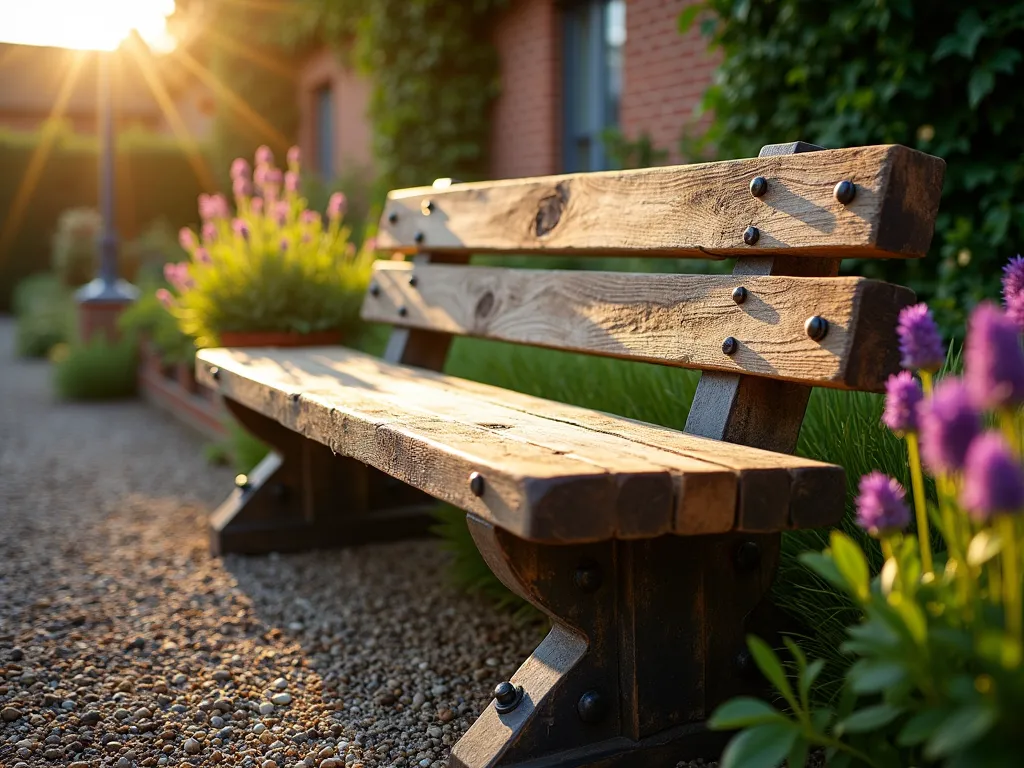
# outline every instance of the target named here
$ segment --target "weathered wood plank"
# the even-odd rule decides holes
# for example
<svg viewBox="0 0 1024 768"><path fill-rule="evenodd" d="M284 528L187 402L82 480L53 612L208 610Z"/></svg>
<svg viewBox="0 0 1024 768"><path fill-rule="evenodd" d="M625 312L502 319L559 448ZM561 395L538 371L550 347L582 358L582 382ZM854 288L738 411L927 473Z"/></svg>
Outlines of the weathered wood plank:
<svg viewBox="0 0 1024 768"><path fill-rule="evenodd" d="M838 388L881 391L888 376L900 369L894 331L898 311L916 300L913 291L887 283L859 278L747 277L711 275L644 274L465 267L382 261L375 265L374 288L365 296L363 318L428 331L479 337L699 369L751 374ZM826 319L829 331L821 341L809 337L804 324L814 315ZM725 353L722 345L727 336L737 341L735 352ZM735 289L745 290L746 298L738 304L733 295Z"/></svg>
<svg viewBox="0 0 1024 768"><path fill-rule="evenodd" d="M642 433L675 435L663 446L564 421L560 404L409 367L390 365L369 356L339 348L304 350L205 350L200 353L200 376L212 383L211 366L218 366L218 386L224 394L345 455L351 456L528 538L539 540L591 540L653 536L666 532L705 533L732 529L739 493L742 503L771 507L782 521L788 516L790 476L798 467L821 484L820 474L843 477L840 469L816 462L704 440L626 420ZM484 474L488 491L482 499L473 496L467 480L473 470ZM570 494L579 514L569 514L564 504ZM778 486L781 493L764 492ZM544 409L555 409L553 419Z"/></svg>
<svg viewBox="0 0 1024 768"><path fill-rule="evenodd" d="M425 187L390 192L378 235L378 247L411 253L427 249L433 253L505 251L516 253L613 253L704 258L787 250L799 255L826 257L923 257L931 241L945 164L943 160L895 144L681 166L461 184L441 190ZM855 198L844 206L833 195L834 186L845 179L857 185ZM768 180L767 192L759 198L751 195L749 184L758 175ZM744 242L744 230L756 226L760 236L752 246Z"/></svg>

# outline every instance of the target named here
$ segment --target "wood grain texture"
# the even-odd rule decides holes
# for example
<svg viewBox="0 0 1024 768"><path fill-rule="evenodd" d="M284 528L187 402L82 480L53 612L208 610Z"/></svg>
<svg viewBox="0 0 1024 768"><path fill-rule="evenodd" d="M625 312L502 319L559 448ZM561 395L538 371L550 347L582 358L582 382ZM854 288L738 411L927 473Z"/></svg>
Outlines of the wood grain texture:
<svg viewBox="0 0 1024 768"><path fill-rule="evenodd" d="M545 410L571 407L410 367L390 365L372 357L340 348L297 350L202 350L198 362L199 377L227 396L340 453L366 463L530 540L567 542L655 536L665 532L708 533L733 528L738 498L753 483L762 488L776 478L783 493L759 499L759 504L778 505L780 520L787 520L792 472L799 469L810 477L843 475L839 468L812 461L708 441L630 421L636 434L660 435L664 446L547 416ZM467 479L473 471L483 473L487 487L482 499L473 495ZM821 502L841 504L842 495ZM216 382L209 370L218 367Z"/></svg>
<svg viewBox="0 0 1024 768"><path fill-rule="evenodd" d="M433 253L506 251L516 253L621 253L703 258L787 250L799 255L826 257L914 258L924 256L931 241L945 167L943 160L897 145L883 145L680 166L459 184L440 190L423 187L390 192L377 239L378 247L412 253L427 249ZM845 207L833 198L833 187L844 179L857 184L856 198ZM749 194L749 182L757 175L768 179L768 192L758 199ZM743 232L750 225L758 228L761 236L754 246L744 244Z"/></svg>
<svg viewBox="0 0 1024 768"><path fill-rule="evenodd" d="M910 289L861 278L752 277L534 270L411 264L385 260L375 264L374 287L365 297L363 319L428 331L472 336L692 368L750 374L837 388L882 391L887 377L900 369L894 329L897 312L916 300ZM803 324L815 314L827 320L830 330L820 342L808 337ZM733 337L739 344L733 355L722 352L724 338ZM738 286L748 291L746 300L738 305L731 295Z"/></svg>

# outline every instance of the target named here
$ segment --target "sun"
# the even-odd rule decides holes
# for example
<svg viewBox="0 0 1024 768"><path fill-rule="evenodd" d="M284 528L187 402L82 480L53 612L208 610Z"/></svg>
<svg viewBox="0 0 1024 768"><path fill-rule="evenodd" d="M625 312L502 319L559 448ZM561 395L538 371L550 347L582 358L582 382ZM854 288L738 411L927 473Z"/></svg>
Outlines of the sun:
<svg viewBox="0 0 1024 768"><path fill-rule="evenodd" d="M3 2L0 11L0 42L4 42L90 50L113 50L134 30L156 51L165 52L174 48L176 42L167 30L166 17L174 11L174 0L30 0L19 2Z"/></svg>

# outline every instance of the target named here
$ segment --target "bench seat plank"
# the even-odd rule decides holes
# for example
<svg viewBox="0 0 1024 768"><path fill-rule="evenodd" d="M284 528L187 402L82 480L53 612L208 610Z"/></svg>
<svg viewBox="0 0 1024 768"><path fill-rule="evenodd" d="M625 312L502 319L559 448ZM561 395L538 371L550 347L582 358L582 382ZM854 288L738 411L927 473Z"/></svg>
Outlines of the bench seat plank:
<svg viewBox="0 0 1024 768"><path fill-rule="evenodd" d="M835 388L883 391L888 376L900 370L898 350L893 342L898 312L916 299L910 289L864 278L750 277L511 269L383 261L375 263L375 289L367 294L363 308L363 319L396 325L698 369L750 374ZM826 319L829 331L820 341L809 337L804 324L813 315ZM736 339L737 349L729 355L721 347L726 336ZM747 297L739 304L732 296L735 288L744 288Z"/></svg>
<svg viewBox="0 0 1024 768"><path fill-rule="evenodd" d="M406 252L476 252L608 254L705 258L778 253L818 257L923 258L931 240L945 166L941 159L895 144L677 166L457 184L441 189L423 187L390 192L377 241L380 248ZM834 186L843 179L856 184L856 197L844 206L833 197ZM751 180L759 176L768 180L767 191L759 198L750 193ZM758 227L760 237L749 246L743 236L748 226Z"/></svg>
<svg viewBox="0 0 1024 768"><path fill-rule="evenodd" d="M416 368L390 364L359 352L334 347L306 349L210 349L199 352L199 377L226 396L344 454L364 462L530 540L566 543L655 536L664 533L713 533L735 529L737 519L756 521L753 529L781 530L804 518L809 488L815 491L814 507L831 511L832 520L841 514L845 489L842 469L813 461L710 440L625 420L633 429L605 429L603 415ZM483 474L486 489L481 497L474 496L467 478L473 471ZM586 423L583 413L594 414L596 429Z"/></svg>

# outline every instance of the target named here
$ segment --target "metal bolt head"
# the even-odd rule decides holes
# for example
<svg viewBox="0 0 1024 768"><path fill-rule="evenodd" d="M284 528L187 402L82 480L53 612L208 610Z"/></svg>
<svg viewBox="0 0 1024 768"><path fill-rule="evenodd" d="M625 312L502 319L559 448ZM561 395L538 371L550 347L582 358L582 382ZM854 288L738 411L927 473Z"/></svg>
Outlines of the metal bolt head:
<svg viewBox="0 0 1024 768"><path fill-rule="evenodd" d="M370 284L369 289L371 296L376 297L380 295L380 285L374 282Z"/></svg>
<svg viewBox="0 0 1024 768"><path fill-rule="evenodd" d="M852 182L848 180L843 180L836 184L833 191L834 196L837 201L844 205L850 204L854 199L856 195L856 185Z"/></svg>
<svg viewBox="0 0 1024 768"><path fill-rule="evenodd" d="M409 276L408 281L408 285L411 287L416 287L418 282L417 276L413 274Z"/></svg>
<svg viewBox="0 0 1024 768"><path fill-rule="evenodd" d="M388 222L393 225L397 223L399 218L397 211L391 211L388 216Z"/></svg>
<svg viewBox="0 0 1024 768"><path fill-rule="evenodd" d="M406 306L403 305L398 307L397 312L400 317L404 317L408 315L408 310Z"/></svg>
<svg viewBox="0 0 1024 768"><path fill-rule="evenodd" d="M414 241L418 244L424 243L425 236L422 231L417 231L414 235Z"/></svg>
<svg viewBox="0 0 1024 768"><path fill-rule="evenodd" d="M767 180L762 176L757 176L752 179L750 183L749 188L751 195L755 197L762 197L767 192L768 184Z"/></svg>
<svg viewBox="0 0 1024 768"><path fill-rule="evenodd" d="M485 481L483 476L478 472L472 472L469 478L470 489L473 494L478 497L482 497L485 490Z"/></svg>
<svg viewBox="0 0 1024 768"><path fill-rule="evenodd" d="M210 372L211 377L215 380L219 380L221 373L218 367L214 366L215 367L211 367Z"/></svg>
<svg viewBox="0 0 1024 768"><path fill-rule="evenodd" d="M423 215L430 215L434 209L435 206L431 200L425 200L421 202L421 211Z"/></svg>
<svg viewBox="0 0 1024 768"><path fill-rule="evenodd" d="M818 342L827 335L829 327L828 321L823 317L815 315L806 320L804 326L805 331L808 337Z"/></svg>
<svg viewBox="0 0 1024 768"><path fill-rule="evenodd" d="M756 542L750 541L744 541L740 543L735 552L735 564L738 570L742 572L749 572L755 570L759 566L761 559L760 548Z"/></svg>
<svg viewBox="0 0 1024 768"><path fill-rule="evenodd" d="M292 402L296 402L300 401L301 393L295 392L296 393L291 393L290 398Z"/></svg>
<svg viewBox="0 0 1024 768"><path fill-rule="evenodd" d="M748 292L746 288L742 286L737 286L732 293L732 299L737 304L741 304L745 302L748 296Z"/></svg>
<svg viewBox="0 0 1024 768"><path fill-rule="evenodd" d="M730 336L725 338L722 344L722 350L724 354L731 355L735 353L738 347L738 341L733 337Z"/></svg>
<svg viewBox="0 0 1024 768"><path fill-rule="evenodd" d="M245 474L238 474L234 479L235 486L244 492L250 488L250 482L248 476Z"/></svg>
<svg viewBox="0 0 1024 768"><path fill-rule="evenodd" d="M604 719L608 708L604 697L597 691L592 690L584 693L579 700L577 706L577 710L580 717L583 722L592 724L597 723Z"/></svg>
<svg viewBox="0 0 1024 768"><path fill-rule="evenodd" d="M760 235L759 229L754 226L748 226L743 234L743 239L746 245L753 246L758 242Z"/></svg>
<svg viewBox="0 0 1024 768"><path fill-rule="evenodd" d="M496 709L500 715L514 710L521 703L524 694L521 686L517 686L507 681L498 684L493 691Z"/></svg>
<svg viewBox="0 0 1024 768"><path fill-rule="evenodd" d="M586 593L591 593L600 588L603 580L603 575L599 566L595 563L588 562L580 565L574 573L573 580L576 587Z"/></svg>

